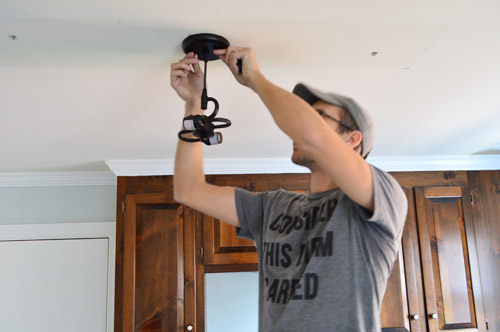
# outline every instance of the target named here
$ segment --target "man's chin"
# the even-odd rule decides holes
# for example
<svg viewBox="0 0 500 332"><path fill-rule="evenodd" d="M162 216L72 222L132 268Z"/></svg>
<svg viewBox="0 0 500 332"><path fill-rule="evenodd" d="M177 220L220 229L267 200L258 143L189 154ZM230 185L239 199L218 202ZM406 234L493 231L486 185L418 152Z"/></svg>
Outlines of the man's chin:
<svg viewBox="0 0 500 332"><path fill-rule="evenodd" d="M300 156L292 155L291 160L293 163L297 165L306 167L310 169L313 167L314 163L314 161L313 160L309 158L305 158Z"/></svg>

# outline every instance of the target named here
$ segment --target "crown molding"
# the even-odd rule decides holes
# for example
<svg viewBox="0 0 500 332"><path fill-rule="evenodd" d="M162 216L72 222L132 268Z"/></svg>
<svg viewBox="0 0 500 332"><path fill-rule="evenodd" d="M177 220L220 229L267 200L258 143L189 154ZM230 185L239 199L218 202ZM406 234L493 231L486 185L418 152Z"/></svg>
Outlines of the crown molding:
<svg viewBox="0 0 500 332"><path fill-rule="evenodd" d="M490 170L500 170L500 154L498 155L476 155L454 156L420 156L416 157L412 156L384 157L378 157L368 158L368 162L387 172L416 171L467 171Z"/></svg>
<svg viewBox="0 0 500 332"><path fill-rule="evenodd" d="M153 160L109 160L105 162L112 172L24 172L0 173L0 187L31 187L54 186L83 186L116 185L118 176L138 176L173 175L174 159L155 159ZM369 157L368 162L381 169L388 172L417 171L448 171L471 170L500 170L500 155L470 155L464 156L378 157ZM220 158L216 159L204 159L204 166L205 174L217 175L222 174L265 174L288 173L309 173L308 169L295 165L287 158Z"/></svg>
<svg viewBox="0 0 500 332"><path fill-rule="evenodd" d="M221 174L262 174L285 173L305 173L310 172L306 168L295 165L287 158L219 158L215 159L204 159L204 173L212 175ZM108 160L106 163L112 172L119 176L141 176L164 175L172 175L174 168L174 159L159 159L157 160Z"/></svg>
<svg viewBox="0 0 500 332"><path fill-rule="evenodd" d="M467 156L452 156L388 157L369 157L367 161L371 164L387 172L418 171L447 171L470 170L500 170L500 155L471 155ZM293 164L289 158L233 158L227 159L220 158L216 159L204 159L204 166L205 174L262 174L285 173L309 173L308 169ZM105 162L113 173L119 176L138 176L173 175L174 159L157 159L155 160L109 160Z"/></svg>
<svg viewBox="0 0 500 332"><path fill-rule="evenodd" d="M116 185L117 181L116 177L112 172L106 171L108 172L22 172L0 173L0 187L28 187L51 186L84 186L107 185Z"/></svg>

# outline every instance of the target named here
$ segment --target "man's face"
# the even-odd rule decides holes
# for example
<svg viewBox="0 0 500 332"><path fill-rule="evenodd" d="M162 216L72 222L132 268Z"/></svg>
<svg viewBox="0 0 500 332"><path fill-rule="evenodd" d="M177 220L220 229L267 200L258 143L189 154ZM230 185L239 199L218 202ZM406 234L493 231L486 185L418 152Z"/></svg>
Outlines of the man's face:
<svg viewBox="0 0 500 332"><path fill-rule="evenodd" d="M312 105L313 108L324 113L322 117L325 122L335 131L338 132L339 124L335 121L325 116L325 114L335 119L340 120L342 110L340 107L332 105L322 101L318 101ZM316 167L315 161L305 152L304 152L299 145L294 142L293 145L293 149L292 160L295 164L307 167L312 170Z"/></svg>

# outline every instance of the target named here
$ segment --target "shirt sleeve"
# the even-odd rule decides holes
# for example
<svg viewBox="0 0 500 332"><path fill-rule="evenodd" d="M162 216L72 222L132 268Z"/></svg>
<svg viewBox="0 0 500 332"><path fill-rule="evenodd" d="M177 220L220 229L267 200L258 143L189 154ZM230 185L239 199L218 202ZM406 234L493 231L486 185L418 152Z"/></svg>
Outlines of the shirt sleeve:
<svg viewBox="0 0 500 332"><path fill-rule="evenodd" d="M401 187L391 175L371 165L374 188L374 211L371 215L365 211L368 222L376 223L385 234L391 239L396 240L400 237L405 221L407 213L408 205L406 197Z"/></svg>
<svg viewBox="0 0 500 332"><path fill-rule="evenodd" d="M266 202L266 192L255 193L239 188L235 188L235 200L238 218L240 226L236 228L237 236L247 238L256 242L260 237L263 224L264 210Z"/></svg>

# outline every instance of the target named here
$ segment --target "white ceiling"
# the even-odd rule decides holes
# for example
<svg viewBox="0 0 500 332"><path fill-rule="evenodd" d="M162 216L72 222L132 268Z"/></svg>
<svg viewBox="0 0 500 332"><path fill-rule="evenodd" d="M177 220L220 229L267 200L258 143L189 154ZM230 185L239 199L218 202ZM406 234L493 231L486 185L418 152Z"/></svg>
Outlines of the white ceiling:
<svg viewBox="0 0 500 332"><path fill-rule="evenodd" d="M0 172L45 171L94 171L107 170L104 160L123 159L173 159L183 113L183 104L169 85L169 65L183 56L180 43L189 34L203 32L217 33L226 37L234 45L249 46L254 49L264 73L270 80L290 91L299 80L329 91L344 93L354 98L374 115L376 141L372 156L425 156L468 155L476 153L500 154L500 2L496 0L346 1L294 1L283 2L264 0L245 2L219 0L207 1L58 0L36 1L3 0L0 4ZM256 95L237 84L221 62L210 62L208 70L208 91L221 105L219 116L230 118L234 126L223 130L224 144L204 149L206 158L285 158L291 154L291 142L277 128Z"/></svg>

